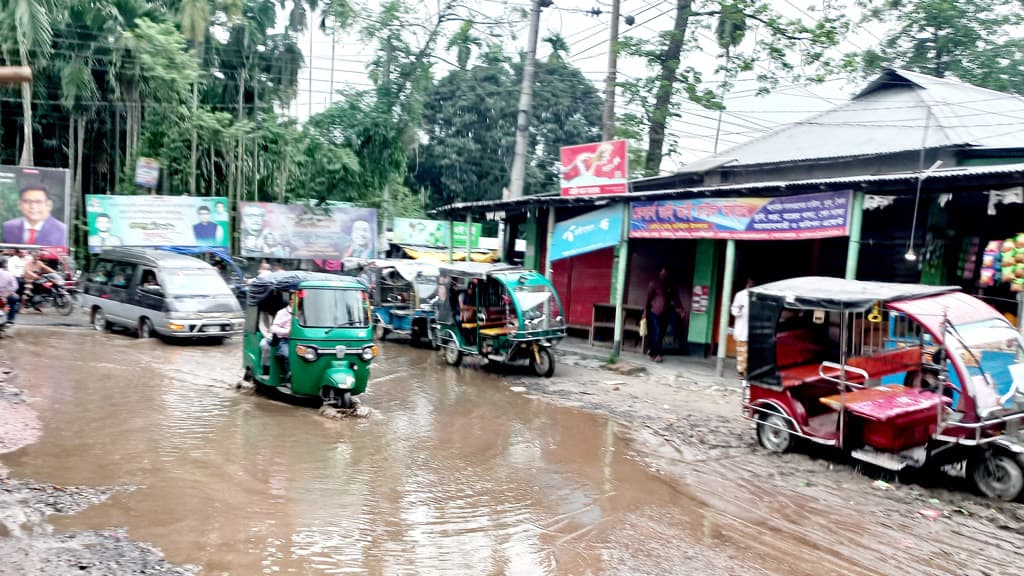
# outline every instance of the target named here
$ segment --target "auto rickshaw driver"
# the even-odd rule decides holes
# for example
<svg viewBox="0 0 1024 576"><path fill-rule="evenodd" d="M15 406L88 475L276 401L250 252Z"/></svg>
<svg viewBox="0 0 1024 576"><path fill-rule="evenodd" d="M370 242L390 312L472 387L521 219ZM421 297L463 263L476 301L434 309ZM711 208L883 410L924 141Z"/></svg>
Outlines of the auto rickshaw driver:
<svg viewBox="0 0 1024 576"><path fill-rule="evenodd" d="M277 311L269 328L270 332L269 337L265 334L260 343L263 375L268 377L270 373L270 352L274 350L274 355L281 363L282 381L287 382L290 378L289 351L289 340L292 323L292 313L291 308L292 292L286 292L281 295L286 305Z"/></svg>

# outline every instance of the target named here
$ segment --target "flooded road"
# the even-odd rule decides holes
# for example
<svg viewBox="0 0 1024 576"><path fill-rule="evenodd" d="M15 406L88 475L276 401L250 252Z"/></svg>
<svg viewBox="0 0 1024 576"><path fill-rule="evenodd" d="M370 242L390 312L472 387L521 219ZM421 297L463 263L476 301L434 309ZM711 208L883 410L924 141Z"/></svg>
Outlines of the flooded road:
<svg viewBox="0 0 1024 576"><path fill-rule="evenodd" d="M474 368L448 369L433 352L385 343L364 403L375 411L370 418L327 420L314 410L234 391L241 351L237 343L218 347L171 345L85 330L36 330L20 332L17 341L5 343L31 405L37 409L44 433L39 441L1 458L13 477L66 485L127 487L103 503L70 516L50 517L58 531L126 526L129 537L156 545L171 562L201 565L204 574L309 573L421 574L426 573L520 574L674 573L682 560L704 566L702 573L757 573L740 558L713 554L716 529L689 500L629 457L610 420L523 397L508 390L508 381Z"/></svg>

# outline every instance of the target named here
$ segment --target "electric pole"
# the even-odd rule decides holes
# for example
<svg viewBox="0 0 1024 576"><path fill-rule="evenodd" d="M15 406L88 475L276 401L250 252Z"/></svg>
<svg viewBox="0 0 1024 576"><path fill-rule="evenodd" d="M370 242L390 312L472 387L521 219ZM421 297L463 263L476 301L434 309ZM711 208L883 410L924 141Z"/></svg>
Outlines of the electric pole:
<svg viewBox="0 0 1024 576"><path fill-rule="evenodd" d="M532 0L530 24L526 57L524 64L522 84L517 116L515 148L507 199L520 198L523 194L529 137L529 124L532 102L532 96L536 65L536 54L540 14L542 8L546 8L552 4L552 0Z"/></svg>
<svg viewBox="0 0 1024 576"><path fill-rule="evenodd" d="M619 31L620 0L612 0L610 31L610 39L608 55L608 70L606 79L605 98L602 126L602 139L606 141L614 139L615 127L615 98L617 67L617 43Z"/></svg>

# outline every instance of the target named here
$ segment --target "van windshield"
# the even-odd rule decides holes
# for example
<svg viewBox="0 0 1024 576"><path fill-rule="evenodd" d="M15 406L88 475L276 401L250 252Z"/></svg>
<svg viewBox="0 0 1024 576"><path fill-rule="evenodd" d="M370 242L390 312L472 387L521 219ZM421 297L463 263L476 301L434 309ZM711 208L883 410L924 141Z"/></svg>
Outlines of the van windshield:
<svg viewBox="0 0 1024 576"><path fill-rule="evenodd" d="M230 290L221 277L214 269L166 269L161 271L159 278L161 286L166 294L174 296L233 296Z"/></svg>
<svg viewBox="0 0 1024 576"><path fill-rule="evenodd" d="M366 293L360 290L332 289L306 289L301 291L299 303L298 321L301 326L323 328L348 327L369 327L369 317L366 307Z"/></svg>

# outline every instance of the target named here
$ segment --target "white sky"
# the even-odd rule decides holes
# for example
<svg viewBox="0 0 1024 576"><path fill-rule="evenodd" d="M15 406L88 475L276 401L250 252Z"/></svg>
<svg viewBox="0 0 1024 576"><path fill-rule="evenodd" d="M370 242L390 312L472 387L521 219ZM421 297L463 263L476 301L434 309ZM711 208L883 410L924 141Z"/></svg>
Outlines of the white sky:
<svg viewBox="0 0 1024 576"><path fill-rule="evenodd" d="M740 78L726 100L727 111L722 116L719 151L789 123L830 108L848 99L863 82L840 78L821 84L795 85L785 82L769 96L755 96L757 84L752 75ZM334 90L349 86L359 88L370 88L365 66L375 53L375 46L364 43L355 31L336 36L332 65L332 38L315 28L311 40L308 34L301 35L299 42L307 59L306 66L300 74L298 97L289 111L301 120L324 109L330 104L332 68ZM609 35L610 0L561 0L542 12L540 38L557 32L567 39L570 49L568 60L578 67L602 92L606 73ZM668 173L685 164L709 155L714 151L718 113L687 103L681 107L682 116L669 124L669 135L678 139L679 153L663 159L662 170ZM641 38L654 38L658 33L671 27L675 9L675 0L621 0L621 15L633 15L637 21L631 28L620 22L620 34ZM829 0L772 0L775 9L789 17L817 18L826 4L837 5ZM714 77L715 61L711 31L698 31L699 36L712 52L690 56L684 63L701 70L708 87L715 89L721 77ZM836 50L836 54L863 49L876 45L884 30L854 26L855 31ZM642 61L619 58L619 80L650 75ZM504 41L507 55L525 49L527 24L524 20L514 36ZM502 3L497 0L476 0L476 6L482 11L500 13ZM438 61L435 66L435 77L442 77L450 66ZM547 45L541 42L537 56L540 60L548 55ZM529 7L528 0L508 0L513 7ZM619 115L628 109L620 96L615 110ZM583 12L598 7L605 13L597 18ZM424 20L429 19L428 8L422 7ZM444 54L450 60L454 60L454 54ZM368 0L369 4L376 5L378 0ZM748 41L755 35L748 32ZM286 21L283 13L279 21Z"/></svg>

